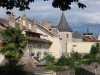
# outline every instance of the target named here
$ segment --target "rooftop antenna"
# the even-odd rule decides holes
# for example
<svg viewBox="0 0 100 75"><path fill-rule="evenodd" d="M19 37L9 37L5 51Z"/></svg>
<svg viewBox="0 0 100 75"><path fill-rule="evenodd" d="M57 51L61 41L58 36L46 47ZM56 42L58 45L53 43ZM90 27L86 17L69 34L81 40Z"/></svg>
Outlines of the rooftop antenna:
<svg viewBox="0 0 100 75"><path fill-rule="evenodd" d="M87 35L89 32L89 27L87 27Z"/></svg>

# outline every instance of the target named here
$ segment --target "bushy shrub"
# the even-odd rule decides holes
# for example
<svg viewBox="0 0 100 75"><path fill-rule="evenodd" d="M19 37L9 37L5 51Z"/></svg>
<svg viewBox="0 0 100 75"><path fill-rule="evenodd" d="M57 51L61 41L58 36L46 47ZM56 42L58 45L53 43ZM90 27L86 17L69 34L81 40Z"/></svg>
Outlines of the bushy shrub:
<svg viewBox="0 0 100 75"><path fill-rule="evenodd" d="M64 67L55 65L50 65L43 68L45 70L49 70L58 71L62 71L66 70Z"/></svg>
<svg viewBox="0 0 100 75"><path fill-rule="evenodd" d="M77 60L77 61L81 59L81 54L80 54L77 52L72 51L71 56L71 57L73 60Z"/></svg>
<svg viewBox="0 0 100 75"><path fill-rule="evenodd" d="M98 47L97 47L93 45L91 48L90 54L97 54L99 51Z"/></svg>
<svg viewBox="0 0 100 75"><path fill-rule="evenodd" d="M71 59L69 58L64 57L66 56L61 56L56 63L56 65L62 66L66 66L70 64L71 62L70 63Z"/></svg>
<svg viewBox="0 0 100 75"><path fill-rule="evenodd" d="M98 54L96 59L98 60L98 63L100 63L100 54Z"/></svg>
<svg viewBox="0 0 100 75"><path fill-rule="evenodd" d="M86 62L88 63L86 64L90 64L94 62L98 62L98 61L95 54L93 54L89 56L89 60L88 58Z"/></svg>
<svg viewBox="0 0 100 75"><path fill-rule="evenodd" d="M43 59L40 60L45 60L51 62L55 62L55 60L56 60L54 56L50 55L46 55Z"/></svg>
<svg viewBox="0 0 100 75"><path fill-rule="evenodd" d="M63 66L68 66L68 68L76 68L80 66L81 64L81 59L82 61L81 56L78 52L73 52L75 51L72 52L70 57L61 56L56 63L56 65Z"/></svg>
<svg viewBox="0 0 100 75"><path fill-rule="evenodd" d="M90 55L91 54L85 54L83 57L83 59L89 59Z"/></svg>

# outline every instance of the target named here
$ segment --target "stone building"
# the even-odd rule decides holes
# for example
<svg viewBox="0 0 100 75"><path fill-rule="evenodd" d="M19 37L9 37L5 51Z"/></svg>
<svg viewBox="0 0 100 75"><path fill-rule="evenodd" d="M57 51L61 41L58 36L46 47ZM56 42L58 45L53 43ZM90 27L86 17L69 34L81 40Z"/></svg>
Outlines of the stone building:
<svg viewBox="0 0 100 75"><path fill-rule="evenodd" d="M97 38L93 35L88 34L88 31L85 35L81 35L78 31L73 32L73 31L67 21L65 17L64 13L62 13L60 21L58 26L54 26L50 23L52 22L46 21L42 21L44 22L40 23L34 20L32 20L26 17L25 15L21 17L19 17L15 19L15 15L12 13L8 15L8 20L0 18L0 32L1 34L3 29L4 30L8 27L10 26L16 28L23 30L25 36L27 36L28 40L28 42L24 52L24 57L30 57L30 56L34 58L40 59L44 57L45 55L49 54L56 57L57 58L61 57L59 56L70 54L73 50L83 54L84 53L89 53L90 50L92 45L96 43L96 42L100 42ZM2 36L0 39L2 40Z"/></svg>

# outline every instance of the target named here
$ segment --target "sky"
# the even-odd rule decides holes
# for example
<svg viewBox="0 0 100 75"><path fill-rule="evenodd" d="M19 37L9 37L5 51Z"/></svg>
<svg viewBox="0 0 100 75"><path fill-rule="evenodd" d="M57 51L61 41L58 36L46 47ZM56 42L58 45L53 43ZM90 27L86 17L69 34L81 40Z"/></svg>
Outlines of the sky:
<svg viewBox="0 0 100 75"><path fill-rule="evenodd" d="M71 5L72 9L67 11L64 11L65 16L67 21L72 28L74 32L75 30L76 32L76 30L80 32L81 34L86 32L87 28L88 27L91 33L92 31L97 37L100 32L100 9L99 11L100 7L100 0L81 0L79 1L83 3L88 7L84 9L79 9L75 3L74 3ZM43 21L47 20L51 22L53 26L54 24L55 26L58 25L61 17L62 11L58 8L53 8L52 5L52 0L47 1L39 0L35 0L35 2L30 4L30 10L20 11L19 10L15 8L12 10L10 11L14 13L15 13L17 19L18 16L23 16L21 15L26 14L27 18L33 19L41 23ZM0 7L0 18L4 18L7 19L6 11L8 11L4 8Z"/></svg>

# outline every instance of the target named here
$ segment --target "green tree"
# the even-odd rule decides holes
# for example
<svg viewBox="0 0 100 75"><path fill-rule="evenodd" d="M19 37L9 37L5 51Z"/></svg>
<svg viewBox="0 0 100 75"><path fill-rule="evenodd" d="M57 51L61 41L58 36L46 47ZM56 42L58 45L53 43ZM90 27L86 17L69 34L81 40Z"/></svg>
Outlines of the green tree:
<svg viewBox="0 0 100 75"><path fill-rule="evenodd" d="M89 54L84 56L85 60L86 65L87 64L90 64L94 62L100 62L99 59L100 59L99 50L99 43L96 43L96 44L92 46Z"/></svg>
<svg viewBox="0 0 100 75"><path fill-rule="evenodd" d="M71 59L69 57L67 58L64 56L62 56L57 60L56 65L63 66L67 66L71 63Z"/></svg>
<svg viewBox="0 0 100 75"><path fill-rule="evenodd" d="M82 61L81 54L77 52L72 51L70 55L71 55L70 59L71 57L71 62L69 66L71 68L77 68L81 66L82 65Z"/></svg>
<svg viewBox="0 0 100 75"><path fill-rule="evenodd" d="M18 62L19 60L23 55L23 51L26 46L27 42L26 43L27 39L22 33L22 30L17 29L13 28L8 28L2 33L3 41L2 39L3 43L3 47L4 46L0 51L10 63L12 61Z"/></svg>
<svg viewBox="0 0 100 75"><path fill-rule="evenodd" d="M0 66L0 74L5 75L26 75L27 72L23 69L23 65L21 65L17 64L19 60L23 55L23 51L27 43L26 44L27 38L22 34L22 30L17 29L13 28L10 28L10 27L6 29L2 34L3 40L2 39L3 43L3 47L4 48L0 49L0 51L5 57L8 61L9 62L4 65L5 66Z"/></svg>
<svg viewBox="0 0 100 75"><path fill-rule="evenodd" d="M4 7L3 8L5 7L7 9L13 9L14 7L19 8L19 10L31 9L29 8L29 4L37 0L0 0L0 7ZM74 2L78 5L79 8L85 8L86 6L82 3L79 2L79 0L53 0L52 5L54 8L59 8L64 11L69 9L70 11L71 7L70 5ZM44 1L49 1L47 0L41 0Z"/></svg>
<svg viewBox="0 0 100 75"><path fill-rule="evenodd" d="M97 42L95 46L94 44L91 48L90 54L95 54L99 53L99 44Z"/></svg>
<svg viewBox="0 0 100 75"><path fill-rule="evenodd" d="M77 52L72 51L71 54L71 58L75 60L76 60L76 61L81 59L81 54L80 54Z"/></svg>
<svg viewBox="0 0 100 75"><path fill-rule="evenodd" d="M45 61L53 62L54 63L56 59L55 58L55 57L50 55L46 55L42 60L47 60Z"/></svg>

